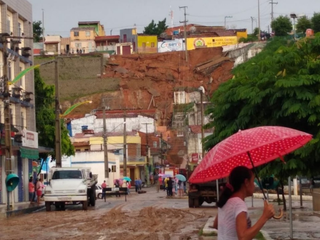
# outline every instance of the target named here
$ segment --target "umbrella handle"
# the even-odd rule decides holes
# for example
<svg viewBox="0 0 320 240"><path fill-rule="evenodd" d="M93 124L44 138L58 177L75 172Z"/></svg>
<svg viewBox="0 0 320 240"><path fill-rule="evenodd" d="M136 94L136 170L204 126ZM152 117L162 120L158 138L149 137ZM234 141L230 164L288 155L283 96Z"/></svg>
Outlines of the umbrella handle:
<svg viewBox="0 0 320 240"><path fill-rule="evenodd" d="M282 218L284 213L283 214L283 209L280 209L279 207L280 214L277 216L273 216L273 218L278 220Z"/></svg>

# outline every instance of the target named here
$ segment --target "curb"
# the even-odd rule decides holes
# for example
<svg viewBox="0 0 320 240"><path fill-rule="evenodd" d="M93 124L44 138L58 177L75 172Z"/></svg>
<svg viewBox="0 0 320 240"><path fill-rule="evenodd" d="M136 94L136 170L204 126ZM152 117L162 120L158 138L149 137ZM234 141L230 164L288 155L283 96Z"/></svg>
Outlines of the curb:
<svg viewBox="0 0 320 240"><path fill-rule="evenodd" d="M45 206L41 205L42 206L38 206L27 208L21 209L8 211L4 214L7 218L20 215L25 214L31 213L35 211L39 210L43 208L44 210Z"/></svg>
<svg viewBox="0 0 320 240"><path fill-rule="evenodd" d="M217 229L216 229L212 227L213 225L213 224L215 217L210 217L207 221L205 225L202 230L203 235L216 235L217 237Z"/></svg>
<svg viewBox="0 0 320 240"><path fill-rule="evenodd" d="M253 196L254 198L258 198L263 199L264 197L262 193L254 193ZM304 195L302 196L302 200L312 201L312 196L308 196ZM269 199L277 199L277 194L268 194ZM298 195L299 196L295 195L293 195L291 196L292 200L300 200L300 196ZM289 196L287 195L285 195L285 199L288 200L289 198ZM282 198L282 195L280 195L280 198Z"/></svg>

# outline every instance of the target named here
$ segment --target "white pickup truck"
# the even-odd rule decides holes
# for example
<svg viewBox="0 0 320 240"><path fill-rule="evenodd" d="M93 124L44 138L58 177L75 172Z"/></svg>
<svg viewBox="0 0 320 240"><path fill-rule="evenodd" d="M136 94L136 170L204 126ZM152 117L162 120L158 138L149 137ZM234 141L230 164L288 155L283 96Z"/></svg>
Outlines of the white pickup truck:
<svg viewBox="0 0 320 240"><path fill-rule="evenodd" d="M83 210L87 210L88 205L95 206L95 202L96 198L95 193L95 186L97 183L97 175L92 175L90 168L75 168L69 167L67 168L52 168L49 173L49 185L45 187L44 202L45 200L46 211L51 211L51 205L54 204L58 210L58 208L64 209L66 204L82 204Z"/></svg>

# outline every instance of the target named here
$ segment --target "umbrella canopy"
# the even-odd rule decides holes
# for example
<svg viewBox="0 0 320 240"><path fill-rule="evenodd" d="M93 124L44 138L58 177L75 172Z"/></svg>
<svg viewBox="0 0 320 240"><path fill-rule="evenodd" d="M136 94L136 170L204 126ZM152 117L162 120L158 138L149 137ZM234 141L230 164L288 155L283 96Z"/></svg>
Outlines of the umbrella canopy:
<svg viewBox="0 0 320 240"><path fill-rule="evenodd" d="M176 174L175 177L179 180L185 182L183 181L187 181L186 180L185 176L184 176L180 174Z"/></svg>
<svg viewBox="0 0 320 240"><path fill-rule="evenodd" d="M126 176L121 179L128 181L129 182L131 182L131 178Z"/></svg>
<svg viewBox="0 0 320 240"><path fill-rule="evenodd" d="M258 166L283 156L299 148L312 139L312 135L307 133L286 127L274 126L264 126L245 130L241 130L219 143L209 151L194 171L189 179L189 182L196 183L206 182L222 178L227 177L232 169L237 166L244 166L251 168Z"/></svg>

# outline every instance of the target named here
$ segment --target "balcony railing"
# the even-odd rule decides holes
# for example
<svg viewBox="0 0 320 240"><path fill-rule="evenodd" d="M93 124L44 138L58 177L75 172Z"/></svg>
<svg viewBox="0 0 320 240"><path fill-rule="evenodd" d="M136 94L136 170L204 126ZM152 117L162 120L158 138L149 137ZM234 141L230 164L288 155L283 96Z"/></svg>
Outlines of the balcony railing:
<svg viewBox="0 0 320 240"><path fill-rule="evenodd" d="M146 157L142 156L138 157L129 157L128 156L127 161L128 165L130 163L136 162L135 163L137 162L142 163L146 163ZM120 156L120 163L123 163L123 156Z"/></svg>

